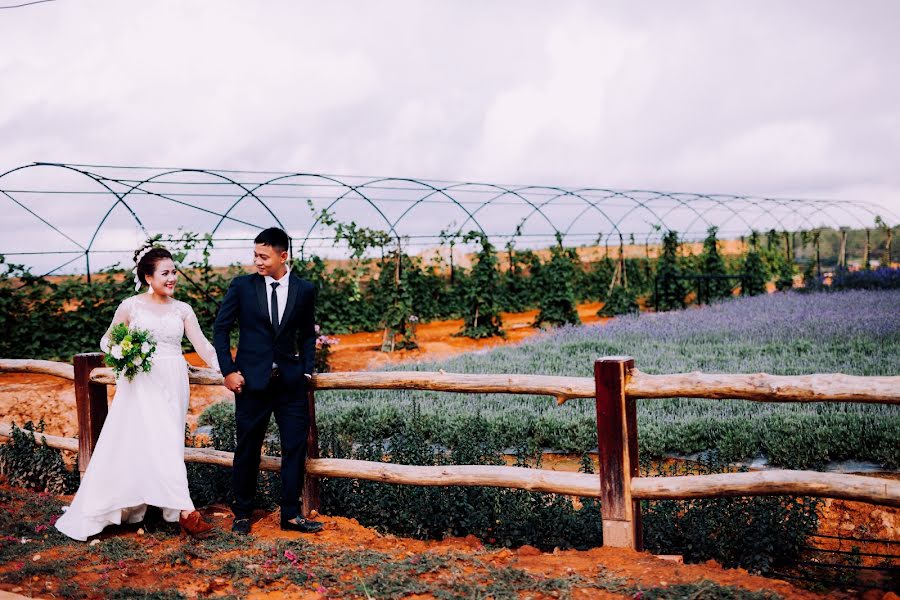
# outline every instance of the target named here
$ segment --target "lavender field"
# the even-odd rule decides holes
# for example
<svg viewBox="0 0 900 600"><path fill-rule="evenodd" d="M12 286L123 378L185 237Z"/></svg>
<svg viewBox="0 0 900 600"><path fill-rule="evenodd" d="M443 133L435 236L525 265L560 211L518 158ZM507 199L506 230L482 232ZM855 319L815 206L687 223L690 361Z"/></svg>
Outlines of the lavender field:
<svg viewBox="0 0 900 600"><path fill-rule="evenodd" d="M407 365L397 368L478 373L520 373L591 376L593 359L606 355L631 355L640 370L650 373L673 373L696 370L708 372L793 374L840 373L863 375L900 375L900 291L852 291L812 294L789 293L737 299L702 308L618 318L604 326L567 327L537 337L518 345L457 357L442 362ZM727 461L746 460L763 454L771 463L794 468L816 468L834 460L869 460L891 470L900 467L900 406L813 403L798 405L754 403L734 400L669 399L638 402L641 458L653 458L671 452L685 454L714 449ZM418 421L434 442L452 446L471 419L486 421L494 437L505 447L535 446L572 452L588 451L596 446L594 407L590 400L574 400L559 408L551 398L502 395L457 395L422 392L371 391L319 394L318 421L323 434L358 441L388 438L403 430L415 405Z"/></svg>

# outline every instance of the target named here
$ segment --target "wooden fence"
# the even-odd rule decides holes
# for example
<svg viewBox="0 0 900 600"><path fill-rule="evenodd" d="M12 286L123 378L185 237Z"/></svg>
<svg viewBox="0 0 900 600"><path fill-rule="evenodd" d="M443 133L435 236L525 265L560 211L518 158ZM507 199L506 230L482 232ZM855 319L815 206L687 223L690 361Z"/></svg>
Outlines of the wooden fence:
<svg viewBox="0 0 900 600"><path fill-rule="evenodd" d="M319 509L318 482L321 477L354 478L400 484L435 486L492 486L601 498L604 545L642 549L640 499L681 499L732 496L781 495L830 497L900 507L900 482L868 476L785 470L664 477L639 477L636 400L677 397L720 399L729 398L766 402L856 402L900 404L900 377L864 377L829 374L800 376L742 375L692 373L669 375L648 375L635 369L633 358L613 356L595 361L593 378L522 375L493 375L420 372L345 372L314 375L309 396L310 426L306 483L303 493L303 513ZM417 466L319 457L314 390L397 389L474 393L509 393L554 396L558 403L585 398L595 399L600 467L597 475L503 466ZM74 380L79 430L78 439L43 435L49 446L78 452L80 468L86 468L107 414L107 386L116 383L110 369L102 367L102 354L77 354L72 365L48 361L0 359L0 371L49 374ZM231 466L233 454L206 448L185 448L185 461ZM213 370L190 368L190 379L192 384L223 385L222 376ZM262 457L262 470L279 471L280 458ZM9 436L10 425L0 423L0 436Z"/></svg>

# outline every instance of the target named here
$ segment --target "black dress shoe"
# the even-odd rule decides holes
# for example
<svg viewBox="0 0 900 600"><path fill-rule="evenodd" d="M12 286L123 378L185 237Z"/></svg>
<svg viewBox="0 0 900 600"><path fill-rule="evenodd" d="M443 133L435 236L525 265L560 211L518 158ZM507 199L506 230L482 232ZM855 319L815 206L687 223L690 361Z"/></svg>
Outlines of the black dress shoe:
<svg viewBox="0 0 900 600"><path fill-rule="evenodd" d="M323 528L323 523L316 521L309 520L298 517L295 517L291 519L281 519L281 529L283 530L294 531L304 533L315 533L321 531Z"/></svg>
<svg viewBox="0 0 900 600"><path fill-rule="evenodd" d="M248 535L251 530L251 523L250 518L235 518L233 522L232 528L232 532L242 535Z"/></svg>

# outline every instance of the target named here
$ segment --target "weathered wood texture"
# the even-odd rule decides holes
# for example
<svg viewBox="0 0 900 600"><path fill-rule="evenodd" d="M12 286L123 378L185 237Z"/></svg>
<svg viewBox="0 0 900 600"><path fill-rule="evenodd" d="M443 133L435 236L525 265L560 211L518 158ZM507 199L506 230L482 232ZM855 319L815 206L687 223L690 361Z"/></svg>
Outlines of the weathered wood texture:
<svg viewBox="0 0 900 600"><path fill-rule="evenodd" d="M634 369L626 388L626 397L638 399L689 397L718 399L733 398L770 402L808 402L825 401L900 404L900 377L868 377L837 374L819 374L799 376L779 376L764 374L708 374L699 372L678 374L650 375ZM559 403L576 398L594 398L594 382L592 378L531 375L485 375L438 372L399 372L344 372L316 374L311 385L317 390L358 389L415 389L467 393L501 393L545 395L555 397ZM71 365L51 361L0 359L0 372L19 372L40 373L74 379ZM202 385L222 385L223 379L219 373L210 369L191 367L190 383ZM98 368L91 376L93 382L111 385L115 383L111 368Z"/></svg>
<svg viewBox="0 0 900 600"><path fill-rule="evenodd" d="M679 374L651 375L634 370L627 386L626 393L629 398L658 398L689 397L719 399L742 399L766 402L815 402L822 401L900 404L900 376L871 377L836 374L817 374L797 376L779 376L762 373L756 374L710 374L698 372Z"/></svg>
<svg viewBox="0 0 900 600"><path fill-rule="evenodd" d="M91 372L104 362L102 353L77 354L74 358L74 381L78 428L79 450L78 461L80 472L84 475L108 413L108 389L106 385L91 381Z"/></svg>
<svg viewBox="0 0 900 600"><path fill-rule="evenodd" d="M74 380L74 369L72 365L60 362L43 360L21 359L0 359L0 372L17 373L30 373L50 375L70 380Z"/></svg>
<svg viewBox="0 0 900 600"><path fill-rule="evenodd" d="M671 477L632 478L632 496L643 499L680 499L733 496L759 496L772 495L813 496L860 501L900 508L900 481L860 475L787 470L764 471Z"/></svg>
<svg viewBox="0 0 900 600"><path fill-rule="evenodd" d="M219 372L209 368L202 368L188 365L190 383L201 385L224 385L224 379ZM101 367L94 370L91 374L91 381L95 383L109 385L115 385L115 379L112 368L106 367Z"/></svg>
<svg viewBox="0 0 900 600"><path fill-rule="evenodd" d="M79 446L78 439L74 438L61 437L40 433L35 433L35 440L39 443L46 439L48 447L55 448L71 452L78 452ZM0 423L0 438L11 438L12 425L7 423Z"/></svg>
<svg viewBox="0 0 900 600"><path fill-rule="evenodd" d="M391 371L393 372L342 372L318 374L313 376L313 385L316 390L341 389L410 389L468 393L500 393L545 395L555 397L560 401L580 397L584 398L593 397L593 380L588 378L530 375L498 374L491 375L438 372L417 372Z"/></svg>
<svg viewBox="0 0 900 600"><path fill-rule="evenodd" d="M805 471L763 471L759 472L667 477L636 477L631 480L632 497L640 499L682 499L725 496L780 495L801 496L805 495L837 498L900 507L900 482L875 477ZM307 473L320 477L343 477L410 485L445 486L449 485L506 487L587 497L601 497L600 481L595 475L500 466L412 466L341 459L307 459ZM231 467L234 454L207 448L185 448L185 461ZM36 433L36 440L46 439L48 446L77 453L79 440ZM279 457L262 456L261 470L279 471L281 462ZM0 423L0 439L9 437L12 428L10 424Z"/></svg>
<svg viewBox="0 0 900 600"><path fill-rule="evenodd" d="M632 478L638 476L638 463L637 432L635 400L626 397L625 391L628 378L634 367L634 360L628 357L605 357L596 361L594 366L599 459L599 476L601 484L601 508L604 545L642 550L642 528L639 502L632 499L630 482Z"/></svg>

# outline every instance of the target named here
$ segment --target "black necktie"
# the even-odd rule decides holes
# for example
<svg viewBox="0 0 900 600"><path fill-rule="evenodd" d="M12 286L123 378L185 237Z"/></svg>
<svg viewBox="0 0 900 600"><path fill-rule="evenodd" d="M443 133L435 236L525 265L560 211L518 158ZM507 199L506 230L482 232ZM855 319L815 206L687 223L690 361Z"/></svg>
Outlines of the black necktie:
<svg viewBox="0 0 900 600"><path fill-rule="evenodd" d="M274 282L270 284L272 288L271 297L271 319L273 327L277 332L279 325L279 317L278 300L277 296L276 289L280 284L279 282Z"/></svg>

